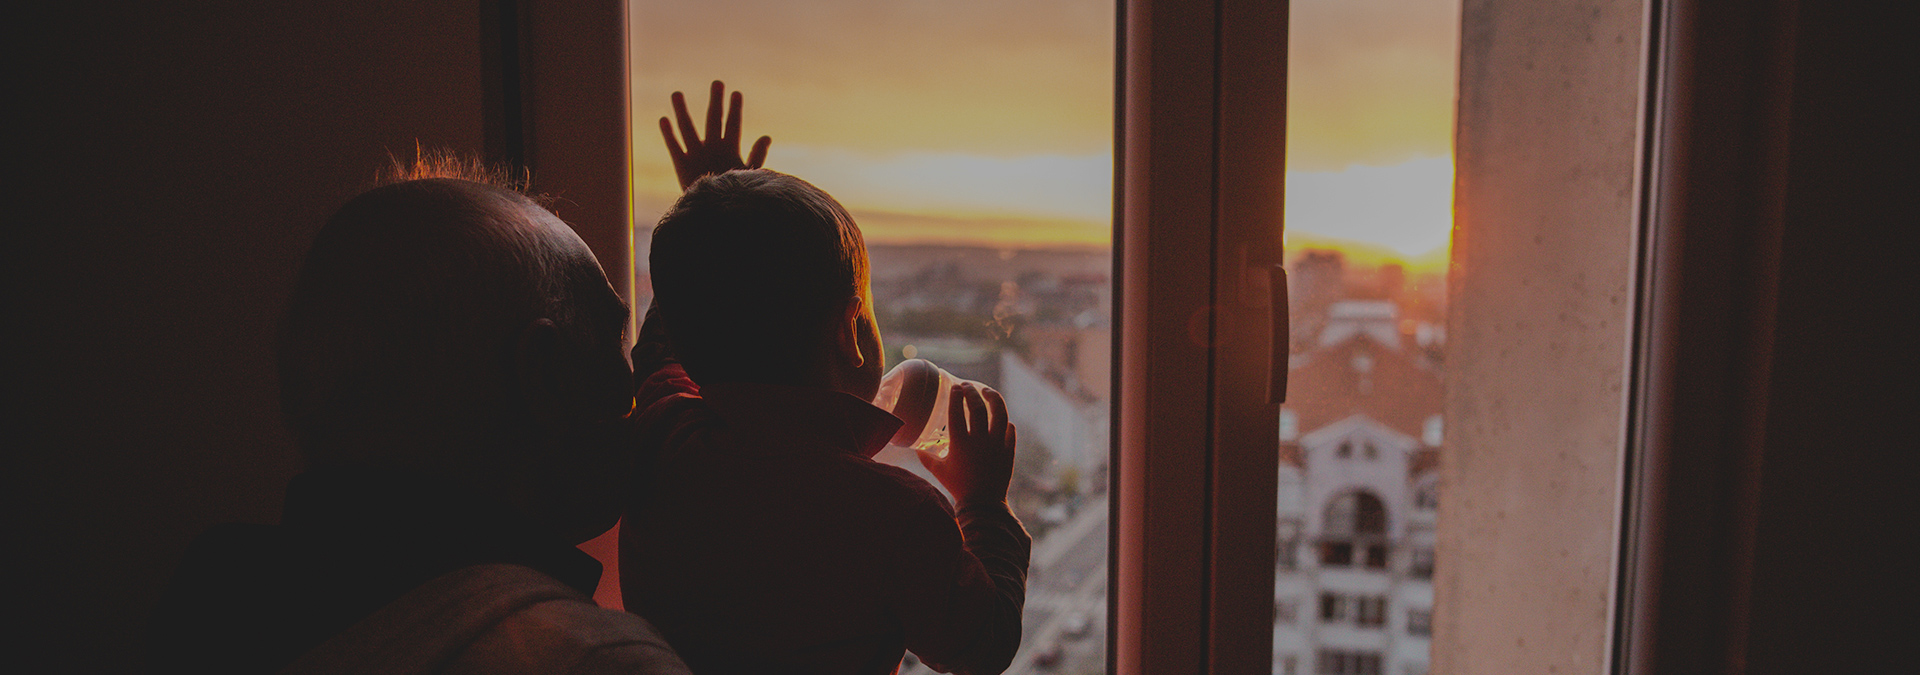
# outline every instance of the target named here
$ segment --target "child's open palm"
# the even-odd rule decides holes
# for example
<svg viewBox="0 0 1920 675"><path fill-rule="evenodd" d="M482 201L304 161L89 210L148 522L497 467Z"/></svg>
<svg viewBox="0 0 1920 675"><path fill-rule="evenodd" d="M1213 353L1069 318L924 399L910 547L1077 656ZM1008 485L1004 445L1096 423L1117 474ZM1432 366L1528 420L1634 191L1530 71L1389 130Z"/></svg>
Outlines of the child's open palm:
<svg viewBox="0 0 1920 675"><path fill-rule="evenodd" d="M740 150L743 97L738 91L733 93L723 129L722 122L724 84L717 80L712 83L705 125L705 139L696 131L682 92L672 93L671 100L684 143L675 137L672 123L665 117L660 118L659 125L683 190L702 177L735 169L760 168L764 163L772 139L764 135L756 141L744 162Z"/></svg>

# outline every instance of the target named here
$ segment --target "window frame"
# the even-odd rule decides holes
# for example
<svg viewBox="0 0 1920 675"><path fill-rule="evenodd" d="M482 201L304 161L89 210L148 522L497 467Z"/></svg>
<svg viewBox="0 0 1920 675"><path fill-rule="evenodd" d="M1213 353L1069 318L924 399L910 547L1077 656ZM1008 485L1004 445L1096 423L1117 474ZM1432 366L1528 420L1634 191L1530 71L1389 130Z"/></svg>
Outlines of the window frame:
<svg viewBox="0 0 1920 675"><path fill-rule="evenodd" d="M1283 276L1278 273L1284 193L1286 58L1289 2L1129 0L1121 4L1116 33L1116 297L1114 431L1109 669L1117 673L1268 672L1271 667L1279 440L1277 394L1284 391L1286 342Z"/></svg>
<svg viewBox="0 0 1920 675"><path fill-rule="evenodd" d="M1278 244L1247 238L1278 234L1281 209L1285 118L1287 3L1255 7L1240 1L1129 0L1120 11L1116 188L1115 481L1110 669L1118 673L1256 672L1271 669L1270 591L1275 534L1252 524L1271 517L1274 467L1250 453L1266 444L1241 442L1230 425L1246 423L1278 439L1277 414L1258 420L1233 397L1252 390L1247 374L1280 371L1262 349L1271 338L1258 302L1283 275L1262 274L1277 260ZM1539 565L1545 550L1516 541L1566 515L1552 511L1567 486L1516 465L1489 476L1521 502L1545 506L1522 521L1499 519L1467 496L1441 500L1436 544L1451 562L1435 571L1434 661L1442 669L1464 667L1447 653L1474 654L1472 669L1609 669L1616 638L1607 616L1616 612L1627 422L1636 287L1629 280L1623 302L1598 308L1604 323L1575 350L1581 363L1620 373L1612 392L1574 414L1596 431L1577 461L1586 465L1579 510L1563 543L1582 551L1581 564ZM1608 198L1630 201L1559 225L1568 228L1596 227L1609 242L1624 242L1618 261L1556 241L1559 267L1477 276L1473 281L1508 298L1579 299L1592 308L1593 288L1638 269L1639 194L1646 157L1639 152L1647 57L1647 0L1617 0L1601 8L1544 6L1520 12L1480 57L1498 59L1496 71L1468 71L1462 32L1462 117L1472 87L1495 81L1542 111L1565 105L1562 90L1592 91L1600 103L1627 111L1604 125L1628 140L1608 146L1570 144L1507 163L1507 174L1562 175L1563 165L1604 169ZM1504 608L1513 594L1541 596L1590 591L1596 578L1603 610L1564 622L1530 621L1525 642L1469 630L1447 588L1500 588L1498 597L1463 600ZM1516 125L1513 111L1456 122L1456 140L1499 127L1504 147L1552 144L1588 130L1563 124ZM1528 238L1530 224L1546 222L1552 207L1503 222L1464 212L1487 237ZM1537 203L1581 204L1599 191L1596 183L1575 180L1532 186ZM1489 331L1489 317L1450 317L1448 332L1457 342ZM1498 578L1500 568L1472 565L1474 555L1537 570L1525 579ZM1470 419L1447 419L1445 446L1456 448L1476 429ZM1538 443L1524 446L1504 437L1494 457L1540 455ZM1455 194L1496 182L1462 167ZM1501 339L1556 342L1539 323ZM1455 453L1442 453L1442 484L1463 475ZM1565 26L1608 31L1609 40L1565 38ZM1528 419L1526 434L1547 434L1565 420ZM1449 397L1455 402L1483 394L1452 386L1460 376L1450 372ZM1462 539L1471 526L1500 535L1484 541ZM1483 13L1518 9L1498 2L1469 5ZM1259 624L1261 636L1235 630L1234 622ZM1518 382L1497 381L1512 397L1525 390ZM1262 610L1238 602L1231 593L1247 594ZM1561 381L1550 384L1564 391L1589 382ZM1242 576L1258 565L1265 580ZM1535 350L1535 367L1551 362Z"/></svg>
<svg viewBox="0 0 1920 675"><path fill-rule="evenodd" d="M1271 668L1278 434L1278 409L1267 394L1286 373L1272 357L1274 343L1286 337L1271 319L1283 299L1279 241L1284 200L1285 110L1288 3L1247 0L1122 0L1116 15L1114 286L1115 316L1108 669L1116 673L1263 672ZM532 34L526 72L548 78L544 54L569 54L580 45L617 45L623 57L576 80L542 82L529 115L541 145L527 157L541 181L569 185L569 200L581 201L574 185L593 181L588 172L622 178L619 188L593 200L607 213L573 221L609 271L616 289L630 299L632 242L625 43L625 2L598 0L586 3L523 3L546 28L612 12L613 32ZM1442 530L1462 527L1455 500L1442 500ZM620 97L574 101L565 92L597 89ZM1449 564L1438 575L1470 579L1472 565ZM619 120L578 118L582 111L618 110ZM1447 638L1448 622L1434 614L1435 638ZM592 133L566 132L569 118ZM1447 420L1449 436L1468 426Z"/></svg>
<svg viewBox="0 0 1920 675"><path fill-rule="evenodd" d="M487 45L489 113L487 123L488 158L524 167L532 179L528 192L565 194L552 208L589 246L619 297L633 301L633 220L627 0L577 0L565 2L507 1L482 5L488 36L502 46ZM642 310L630 317L626 340L630 342Z"/></svg>

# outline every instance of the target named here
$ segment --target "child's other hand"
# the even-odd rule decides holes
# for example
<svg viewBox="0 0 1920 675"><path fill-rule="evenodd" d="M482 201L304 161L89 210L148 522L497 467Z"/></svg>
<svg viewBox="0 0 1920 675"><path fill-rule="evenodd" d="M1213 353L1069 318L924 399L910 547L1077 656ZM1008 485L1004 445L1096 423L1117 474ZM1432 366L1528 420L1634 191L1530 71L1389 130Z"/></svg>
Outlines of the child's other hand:
<svg viewBox="0 0 1920 675"><path fill-rule="evenodd" d="M922 463L954 497L958 509L977 503L1005 504L1015 457L1016 429L1008 420L1006 406L1000 394L993 389L966 383L955 385L949 396L949 425L950 449L945 459L923 450L918 453Z"/></svg>
<svg viewBox="0 0 1920 675"><path fill-rule="evenodd" d="M676 139L671 121L665 117L660 118L659 124L683 190L702 177L735 169L760 168L764 163L771 139L764 135L755 142L747 159L743 161L740 150L741 121L743 98L737 90L731 96L731 110L727 114L723 132L722 121L724 83L713 81L705 124L705 140L696 132L682 92L673 92L671 99L685 147Z"/></svg>

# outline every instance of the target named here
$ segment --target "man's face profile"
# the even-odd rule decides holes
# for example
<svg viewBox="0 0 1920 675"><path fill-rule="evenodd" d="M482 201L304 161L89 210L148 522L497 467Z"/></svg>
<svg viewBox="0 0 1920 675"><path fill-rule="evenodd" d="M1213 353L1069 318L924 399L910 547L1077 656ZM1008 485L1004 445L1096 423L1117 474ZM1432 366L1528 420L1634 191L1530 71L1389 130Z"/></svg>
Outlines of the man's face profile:
<svg viewBox="0 0 1920 675"><path fill-rule="evenodd" d="M630 476L632 444L624 419L632 409L632 373L624 343L630 310L606 281L601 266L578 236L552 213L530 202L518 205L523 216L573 253L569 276L574 322L571 332L550 321L536 321L521 337L522 360L552 359L547 367L529 364L519 386L529 401L530 415L542 422L545 447L535 451L532 479L540 496L538 510L551 512L542 519L565 526L568 538L583 541L613 526L623 505L623 490ZM542 344L548 331L554 333L551 348Z"/></svg>

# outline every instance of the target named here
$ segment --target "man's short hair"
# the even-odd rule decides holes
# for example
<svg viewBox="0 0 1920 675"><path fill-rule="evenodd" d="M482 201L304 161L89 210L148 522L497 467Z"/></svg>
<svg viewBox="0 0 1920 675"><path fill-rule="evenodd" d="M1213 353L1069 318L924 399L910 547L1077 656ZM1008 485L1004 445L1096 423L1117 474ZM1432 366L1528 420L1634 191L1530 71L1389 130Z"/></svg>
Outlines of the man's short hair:
<svg viewBox="0 0 1920 675"><path fill-rule="evenodd" d="M312 461L316 450L373 430L407 428L425 432L499 415L513 344L520 331L537 318L550 318L566 332L577 330L573 296L585 283L605 283L596 266L586 264L520 215L533 202L514 190L457 178L422 178L380 186L349 201L321 229L301 268L282 330L279 354L282 403L287 422Z"/></svg>
<svg viewBox="0 0 1920 675"><path fill-rule="evenodd" d="M850 299L865 297L870 272L862 235L848 212L827 193L799 178L768 170L738 170L704 178L691 186L660 221L653 234L650 263L656 302L677 356L696 380L790 382L818 363Z"/></svg>

